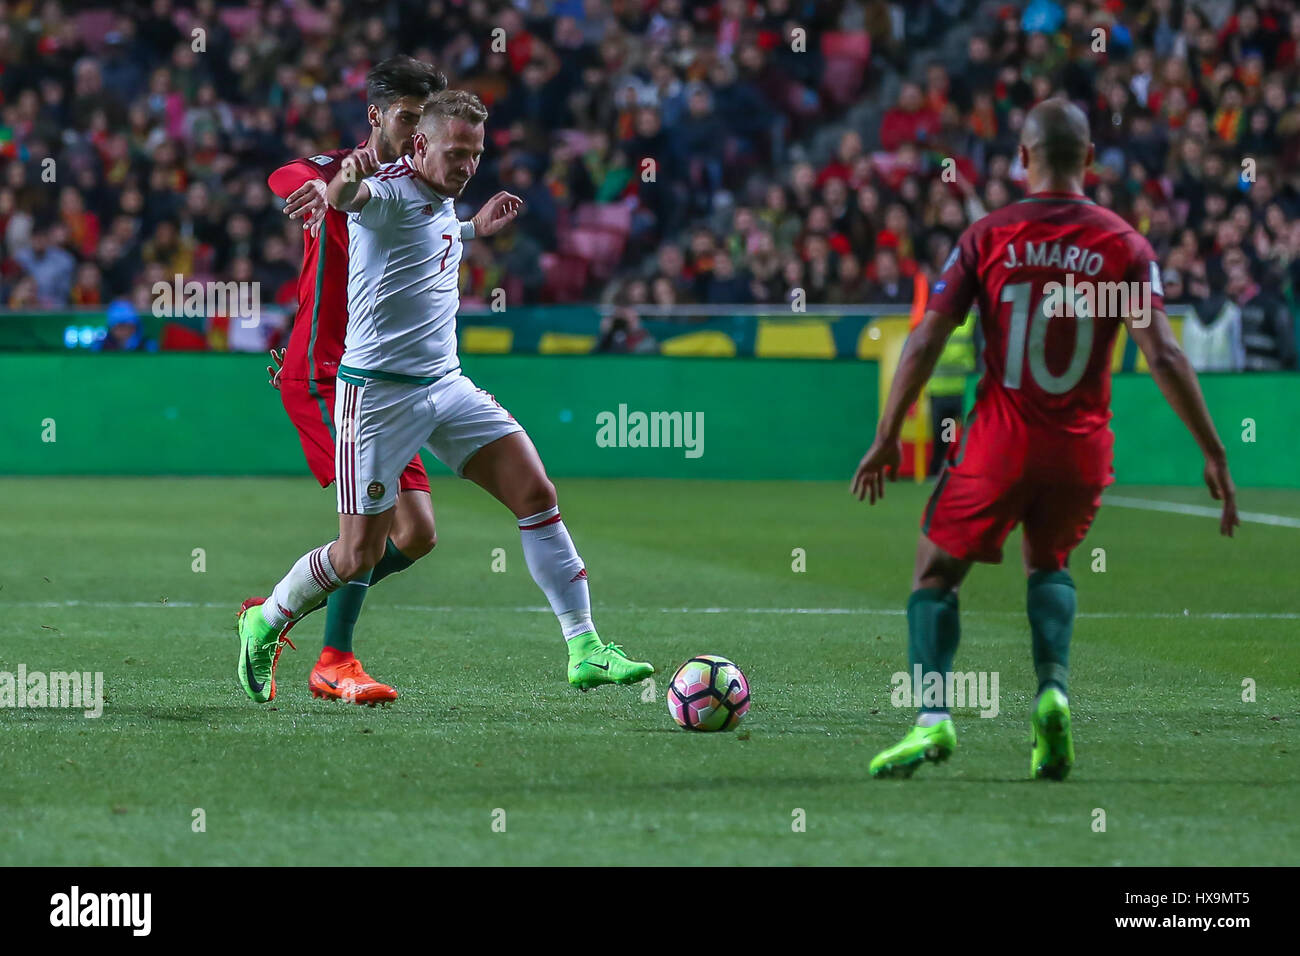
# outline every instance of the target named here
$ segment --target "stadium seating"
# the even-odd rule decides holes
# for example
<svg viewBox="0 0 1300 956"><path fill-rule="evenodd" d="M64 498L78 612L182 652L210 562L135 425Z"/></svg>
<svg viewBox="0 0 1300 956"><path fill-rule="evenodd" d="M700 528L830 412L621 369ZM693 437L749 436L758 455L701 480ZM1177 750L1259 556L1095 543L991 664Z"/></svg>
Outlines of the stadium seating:
<svg viewBox="0 0 1300 956"><path fill-rule="evenodd" d="M287 159L356 144L367 134L362 88L367 68L389 54L406 51L439 63L454 85L478 91L490 107L490 149L461 206L464 216L526 168L525 256L541 270L526 279L505 263L512 250L489 239L475 264L480 276L500 275L512 303L608 300L626 291L631 307L649 302L656 277L660 303L717 303L718 294L772 306L802 288L809 303L853 303L874 289L874 255L885 245L898 252L900 273L932 281L962 228L1025 190L1015 153L1018 122L1043 95L1066 94L1089 110L1100 158L1087 180L1091 196L1129 219L1178 277L1176 300L1189 306L1215 295L1257 296L1250 340L1261 343L1248 367L1294 367L1300 256L1300 119L1300 13L1284 2L1182 4L1181 14L1148 4L956 0L892 3L790 1L775 13L755 1L737 23L727 20L722 2L658 8L641 18L557 5L553 16L525 16L455 3L431 30L425 3L403 0L381 14L375 4L220 6L199 55L191 47L197 14L186 3L160 4L138 17L107 2L31 4L0 80L7 140L0 143L0 309L102 307L116 299L147 306L149 266L224 282L243 261L261 282L292 297L300 246L265 187L266 174ZM484 40L499 21L512 26L511 55L495 64ZM543 66L540 88L524 89L527 64ZM796 52L789 30L794 22L806 31L807 52ZM726 249L734 275L715 275L716 252ZM653 155L661 175L643 182L640 163ZM56 189L40 178L48 159L61 171ZM1242 156L1254 160L1255 183L1240 177ZM939 176L948 158L962 174L958 183ZM53 249L33 254L34 236ZM1094 50L1097 29L1110 46ZM1292 322L1271 318L1289 306Z"/></svg>

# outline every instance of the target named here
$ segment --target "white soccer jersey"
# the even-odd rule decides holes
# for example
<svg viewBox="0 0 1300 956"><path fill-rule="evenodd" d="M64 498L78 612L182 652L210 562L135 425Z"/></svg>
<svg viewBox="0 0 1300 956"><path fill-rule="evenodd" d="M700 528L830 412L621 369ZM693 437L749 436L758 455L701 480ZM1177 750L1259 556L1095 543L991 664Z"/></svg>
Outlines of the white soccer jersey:
<svg viewBox="0 0 1300 956"><path fill-rule="evenodd" d="M365 181L371 196L359 213L348 213L349 245L348 284L348 322L341 365L351 370L428 380L458 367L456 325L459 302L458 276L462 250L461 228L452 199L436 192L415 171L409 156L383 166Z"/></svg>

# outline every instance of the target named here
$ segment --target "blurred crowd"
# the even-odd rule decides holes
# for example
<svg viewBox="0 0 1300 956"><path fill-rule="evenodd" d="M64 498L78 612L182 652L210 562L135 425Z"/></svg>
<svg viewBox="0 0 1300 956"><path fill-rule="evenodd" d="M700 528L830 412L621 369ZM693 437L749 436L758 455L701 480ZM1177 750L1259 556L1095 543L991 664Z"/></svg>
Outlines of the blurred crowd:
<svg viewBox="0 0 1300 956"><path fill-rule="evenodd" d="M291 300L302 240L266 187L266 174L289 159L356 144L366 139L365 78L369 66L400 51L437 63L456 85L476 91L491 109L489 153L465 200L466 216L498 188L509 188L528 200L519 228L473 246L463 269L466 298L475 302L509 277L526 303L543 297L542 253L557 249L557 236L580 203L617 203L636 208L624 259L649 251L782 150L788 138L812 128L818 116L816 34L833 23L842 1L769 0L764 7L747 2L545 0L516 4L478 0L395 0L390 3L253 1L238 7L206 0L78 4L0 1L0 165L0 301L10 309L94 305L124 298L144 309L154 283L174 276L260 282L277 302ZM775 42L787 17L812 34L813 54L795 59ZM773 98L801 104L792 122ZM638 175L646 158L658 163L652 182ZM577 292L599 292L596 281Z"/></svg>
<svg viewBox="0 0 1300 956"><path fill-rule="evenodd" d="M177 2L0 2L0 305L14 310L127 302L147 312L153 284L175 276L261 282L263 301L292 306L302 238L265 185L267 174L285 161L365 140L364 77L372 64L401 51L437 63L455 86L474 90L490 108L488 153L464 200L464 217L501 187L523 195L528 209L515 228L471 245L461 270L465 300L479 303L507 284L515 302L604 300L627 315L648 304L780 304L801 293L811 304L911 303L944 262L959 232L976 218L1024 195L1015 143L1027 109L1059 92L1089 108L1098 153L1088 192L1132 222L1161 254L1168 301L1193 304L1208 317L1235 314L1244 367L1295 367L1291 312L1300 273L1300 17L1288 0L1090 0L913 0L464 0ZM587 207L626 209L612 262L569 238ZM899 93L869 124L853 120L853 104L898 85ZM839 135L829 159L812 161L814 135L829 128ZM940 55L938 43L958 30L970 34L960 57ZM594 258L576 282L561 282L584 255Z"/></svg>
<svg viewBox="0 0 1300 956"><path fill-rule="evenodd" d="M1162 262L1166 302L1192 307L1191 340L1224 340L1193 355L1203 369L1295 369L1300 267L1300 13L1288 2L1028 2L954 2L908 5L904 17L921 18L928 34L941 33L960 18L974 26L959 64L923 59L918 77L903 76L897 97L875 129L844 128L833 155L823 163L796 161L767 179L757 178L734 205L695 225L609 293L616 306L787 302L800 289L809 303L911 303L938 274L962 229L986 213L1024 197L1025 179L1015 151L1026 112L1045 97L1064 94L1089 110L1098 159L1085 180L1090 197L1128 219L1153 245ZM878 66L900 61L903 53L897 19L867 17Z"/></svg>

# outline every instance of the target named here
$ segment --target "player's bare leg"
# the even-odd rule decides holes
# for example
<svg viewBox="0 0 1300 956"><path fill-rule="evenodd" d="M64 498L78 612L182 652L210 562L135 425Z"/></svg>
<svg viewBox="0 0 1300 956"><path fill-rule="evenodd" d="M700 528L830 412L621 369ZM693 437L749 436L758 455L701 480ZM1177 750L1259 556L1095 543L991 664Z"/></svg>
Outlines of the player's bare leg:
<svg viewBox="0 0 1300 956"><path fill-rule="evenodd" d="M1022 551L1027 580L1027 612L1031 629L1033 659L1039 688L1031 715L1031 777L1064 780L1075 760L1068 700L1068 671L1069 651L1076 608L1075 586L1068 570L1068 560L1060 561L1055 553L1035 553L1030 534L1025 533Z"/></svg>
<svg viewBox="0 0 1300 956"><path fill-rule="evenodd" d="M941 762L951 756L956 744L955 730L949 709L951 702L946 699L947 676L951 671L960 636L957 591L972 563L947 553L923 534L918 543L913 579L913 591L907 604L909 680L920 670L921 686L912 688L920 697L917 721L902 741L878 754L868 767L872 776L910 776L924 761Z"/></svg>
<svg viewBox="0 0 1300 956"><path fill-rule="evenodd" d="M413 562L429 554L437 544L435 518L430 493L418 490L407 490L399 493L389 540L396 549ZM382 560L374 568L377 575L383 564Z"/></svg>
<svg viewBox="0 0 1300 956"><path fill-rule="evenodd" d="M462 474L501 501L516 516L528 568L538 586L543 590L561 626L569 654L568 682L583 691L605 683L633 684L655 673L650 663L630 661L619 646L602 642L592 621L586 569L561 518L554 487L531 440L522 430L495 440L477 451L462 468Z"/></svg>
<svg viewBox="0 0 1300 956"><path fill-rule="evenodd" d="M935 589L956 592L972 565L972 561L954 558L923 534L919 538L914 566L913 589Z"/></svg>
<svg viewBox="0 0 1300 956"><path fill-rule="evenodd" d="M371 570L354 578L328 598L322 651L309 676L309 688L315 697L340 698L366 704L396 699L396 690L368 677L358 663L354 667L353 636L356 623L369 590L389 575L404 570L433 549L437 539L430 493L421 490L409 489L398 494L396 504L392 511L392 522L380 557Z"/></svg>

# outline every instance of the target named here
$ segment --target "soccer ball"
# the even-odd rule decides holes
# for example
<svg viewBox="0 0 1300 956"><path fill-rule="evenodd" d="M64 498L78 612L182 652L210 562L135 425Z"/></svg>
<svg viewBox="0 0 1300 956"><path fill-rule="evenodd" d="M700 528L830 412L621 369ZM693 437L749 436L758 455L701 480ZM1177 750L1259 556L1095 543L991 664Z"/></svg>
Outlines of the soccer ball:
<svg viewBox="0 0 1300 956"><path fill-rule="evenodd" d="M667 693L668 708L671 716L682 728L700 731L730 730L738 724L750 707L750 692L746 678L736 665L723 657L712 655L702 655L690 659L679 668L673 677Z"/></svg>

